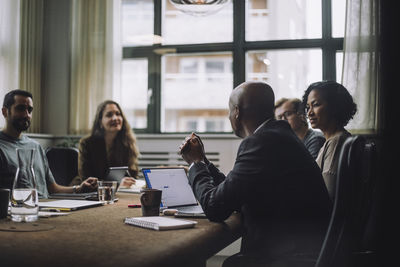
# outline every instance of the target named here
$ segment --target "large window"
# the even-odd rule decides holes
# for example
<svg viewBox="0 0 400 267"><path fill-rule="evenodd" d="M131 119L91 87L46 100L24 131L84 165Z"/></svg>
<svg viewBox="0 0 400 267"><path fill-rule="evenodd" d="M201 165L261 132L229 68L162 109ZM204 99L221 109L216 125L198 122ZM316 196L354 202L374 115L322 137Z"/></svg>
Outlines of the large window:
<svg viewBox="0 0 400 267"><path fill-rule="evenodd" d="M136 130L151 133L196 132L232 132L228 117L228 100L231 90L239 84L247 80L256 80L268 82L275 91L276 99L283 97L301 97L306 88L310 83L324 79L340 80L344 29L345 0L234 0L217 13L201 17L188 15L178 10L167 0L158 1L148 0L122 0L122 27L123 53L121 89L118 93L122 99L122 105L130 123Z"/></svg>

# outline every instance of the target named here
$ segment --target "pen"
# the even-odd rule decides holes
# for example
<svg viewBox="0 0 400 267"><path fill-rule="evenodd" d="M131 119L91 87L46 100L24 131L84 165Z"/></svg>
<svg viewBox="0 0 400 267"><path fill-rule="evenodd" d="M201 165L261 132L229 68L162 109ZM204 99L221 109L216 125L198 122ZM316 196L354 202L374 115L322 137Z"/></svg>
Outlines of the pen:
<svg viewBox="0 0 400 267"><path fill-rule="evenodd" d="M56 212L71 211L71 209L69 208L42 208L39 210L44 211Z"/></svg>
<svg viewBox="0 0 400 267"><path fill-rule="evenodd" d="M131 208L139 208L142 206L139 204L129 204L128 207Z"/></svg>

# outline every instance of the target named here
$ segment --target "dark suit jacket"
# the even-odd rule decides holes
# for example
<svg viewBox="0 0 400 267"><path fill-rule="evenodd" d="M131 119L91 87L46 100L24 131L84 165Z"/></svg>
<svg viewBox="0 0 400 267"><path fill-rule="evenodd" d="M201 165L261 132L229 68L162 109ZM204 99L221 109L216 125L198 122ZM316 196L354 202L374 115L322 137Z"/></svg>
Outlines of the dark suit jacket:
<svg viewBox="0 0 400 267"><path fill-rule="evenodd" d="M212 221L222 222L235 211L241 212L243 223L243 232L241 252L245 254L253 254L261 255L266 258L277 259L299 254L317 254L321 247L323 238L327 228L332 206L330 199L318 166L303 144L296 136L286 121L271 120L252 135L246 138L241 142L233 169L226 177L211 163L196 163L189 169L189 181L197 198L202 206L208 218Z"/></svg>

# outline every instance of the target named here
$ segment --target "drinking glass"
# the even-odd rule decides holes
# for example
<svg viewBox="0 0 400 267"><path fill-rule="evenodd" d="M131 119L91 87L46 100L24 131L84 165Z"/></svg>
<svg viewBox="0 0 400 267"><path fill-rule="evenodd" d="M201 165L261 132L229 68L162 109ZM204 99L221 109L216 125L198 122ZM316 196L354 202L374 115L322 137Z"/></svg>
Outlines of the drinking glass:
<svg viewBox="0 0 400 267"><path fill-rule="evenodd" d="M38 220L38 212L39 208L38 203L38 195L36 187L36 181L34 172L33 167L34 161L35 149L17 149L18 167L16 173L10 198L11 206L11 217L12 221L19 222L32 222Z"/></svg>
<svg viewBox="0 0 400 267"><path fill-rule="evenodd" d="M117 187L117 182L115 181L98 181L98 193L99 201L104 202L102 203L113 204L114 202L116 189Z"/></svg>

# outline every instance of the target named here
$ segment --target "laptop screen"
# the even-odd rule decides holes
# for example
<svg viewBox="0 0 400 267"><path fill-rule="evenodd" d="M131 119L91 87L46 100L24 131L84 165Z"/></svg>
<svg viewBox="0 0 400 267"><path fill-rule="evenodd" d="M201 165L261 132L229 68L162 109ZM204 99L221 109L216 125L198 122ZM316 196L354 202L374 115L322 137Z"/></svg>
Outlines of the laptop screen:
<svg viewBox="0 0 400 267"><path fill-rule="evenodd" d="M147 186L151 188L162 190L162 206L167 207L181 206L190 205L197 205L197 202L192 190L188 182L188 179L185 170L182 168L143 168L142 171L146 180Z"/></svg>

